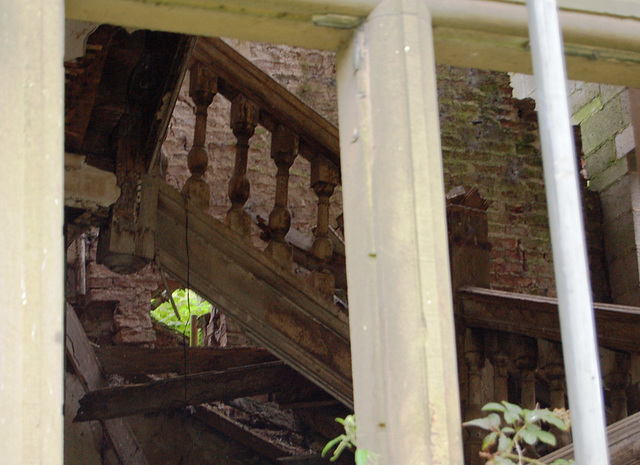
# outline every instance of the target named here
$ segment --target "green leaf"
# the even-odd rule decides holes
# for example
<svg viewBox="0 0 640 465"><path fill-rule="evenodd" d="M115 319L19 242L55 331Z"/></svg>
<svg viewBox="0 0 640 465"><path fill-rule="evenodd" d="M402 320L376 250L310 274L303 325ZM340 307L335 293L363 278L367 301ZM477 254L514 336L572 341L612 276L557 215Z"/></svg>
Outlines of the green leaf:
<svg viewBox="0 0 640 465"><path fill-rule="evenodd" d="M511 448L512 444L512 439L505 435L500 435L498 443L498 451L507 451Z"/></svg>
<svg viewBox="0 0 640 465"><path fill-rule="evenodd" d="M554 446L556 445L556 440L555 436L551 433L547 431L542 430L537 433L537 435L539 440L544 443Z"/></svg>
<svg viewBox="0 0 640 465"><path fill-rule="evenodd" d="M551 463L551 465L574 465L575 463L575 461L573 460L559 459Z"/></svg>
<svg viewBox="0 0 640 465"><path fill-rule="evenodd" d="M482 407L483 412L484 411L504 412L506 412L506 407L501 404L495 402L491 402L489 403Z"/></svg>
<svg viewBox="0 0 640 465"><path fill-rule="evenodd" d="M487 430L491 431L499 429L500 423L501 422L500 418L497 414L493 413L484 418L476 419L463 423L463 426L470 427L478 427Z"/></svg>
<svg viewBox="0 0 640 465"><path fill-rule="evenodd" d="M520 432L519 434L522 439L528 444L530 445L534 445L538 440L538 438L537 431L531 431L531 430L527 428L523 428Z"/></svg>
<svg viewBox="0 0 640 465"><path fill-rule="evenodd" d="M507 426L503 427L502 430L501 430L503 434L511 434L515 433L515 429L511 427Z"/></svg>
<svg viewBox="0 0 640 465"><path fill-rule="evenodd" d="M355 453L355 464L358 465L366 465L368 459L369 453L370 452L366 449L357 449Z"/></svg>
<svg viewBox="0 0 640 465"><path fill-rule="evenodd" d="M321 453L321 455L323 458L326 454L332 447L343 439L343 435L341 435L331 440L326 444Z"/></svg>
<svg viewBox="0 0 640 465"><path fill-rule="evenodd" d="M517 405L504 401L502 402L506 409L504 412L504 417L506 422L510 424L514 424L522 418L523 412L522 408Z"/></svg>
<svg viewBox="0 0 640 465"><path fill-rule="evenodd" d="M509 459L499 456L494 456L494 458L493 459L496 464L501 465L516 465L514 462Z"/></svg>
<svg viewBox="0 0 640 465"><path fill-rule="evenodd" d="M497 436L498 436L498 432L492 432L486 436L483 442L482 447L482 451L486 450L490 447L495 444Z"/></svg>

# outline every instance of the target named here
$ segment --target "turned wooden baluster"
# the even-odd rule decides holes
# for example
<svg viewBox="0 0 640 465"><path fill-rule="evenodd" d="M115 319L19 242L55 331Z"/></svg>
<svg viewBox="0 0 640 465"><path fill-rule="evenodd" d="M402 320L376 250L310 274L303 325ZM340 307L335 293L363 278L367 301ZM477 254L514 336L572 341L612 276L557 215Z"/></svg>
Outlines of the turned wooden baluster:
<svg viewBox="0 0 640 465"><path fill-rule="evenodd" d="M226 216L226 223L243 238L250 239L251 227L251 217L243 208L250 195L250 183L246 176L248 156L249 140L253 135L258 121L259 111L258 107L247 99L244 95L240 94L232 101L230 125L237 140L236 145L236 154L233 174L229 182L228 194L232 204Z"/></svg>
<svg viewBox="0 0 640 465"><path fill-rule="evenodd" d="M614 358L614 365L612 370L605 376L604 381L605 387L609 390L609 394L611 407L611 422L613 423L622 420L628 416L627 399L626 390L630 383L631 376L630 373L631 363L630 358L627 354L621 353L615 353Z"/></svg>
<svg viewBox="0 0 640 465"><path fill-rule="evenodd" d="M535 408L536 402L535 379L535 372L538 362L537 345L537 341L533 338L518 336L514 336L511 341L516 348L517 357L516 360L516 367L521 379L521 397L520 402L522 407L529 409Z"/></svg>
<svg viewBox="0 0 640 465"><path fill-rule="evenodd" d="M183 187L182 192L189 206L206 212L209 208L210 198L210 188L203 178L208 166L208 154L205 144L206 139L207 111L217 91L217 78L207 68L200 64L195 64L190 70L190 80L189 93L196 106L196 118L193 145L188 155L188 165L191 175Z"/></svg>
<svg viewBox="0 0 640 465"><path fill-rule="evenodd" d="M288 193L289 171L297 155L297 136L284 126L278 126L272 135L271 150L271 155L277 167L276 182L276 190L274 207L269 216L269 228L271 236L270 240L265 251L285 269L290 270L293 263L293 254L291 245L285 242L285 237L290 228L291 216L288 206Z"/></svg>
<svg viewBox="0 0 640 465"><path fill-rule="evenodd" d="M464 357L467 367L468 382L467 383L467 407L464 413L464 417L466 421L471 420L485 416L485 413L481 410L486 400L484 395L482 383L482 370L484 366L485 359L484 354L484 337L482 331L471 329L466 329L464 339ZM464 449L465 457L465 463L469 465L482 465L485 461L479 455L486 432L478 428L465 428L465 432L467 436Z"/></svg>
<svg viewBox="0 0 640 465"><path fill-rule="evenodd" d="M317 224L312 250L314 256L321 264L311 273L310 278L312 285L325 297L332 299L334 294L335 279L328 266L333 254L333 245L329 238L329 218L330 198L339 182L339 173L336 167L320 157L315 157L311 163L311 186L318 197Z"/></svg>
<svg viewBox="0 0 640 465"><path fill-rule="evenodd" d="M564 364L561 344L539 340L538 343L540 352L544 347L546 362L544 365L544 371L549 382L550 408L552 409L566 408L566 388ZM570 433L560 431L560 430L552 426L551 431L558 438L557 445L558 448L571 443L571 438Z"/></svg>
<svg viewBox="0 0 640 465"><path fill-rule="evenodd" d="M492 332L487 335L488 343L488 357L493 367L494 373L493 378L494 388L493 399L495 402L508 401L508 365L509 359L506 348L508 342L508 338L507 334L499 332Z"/></svg>

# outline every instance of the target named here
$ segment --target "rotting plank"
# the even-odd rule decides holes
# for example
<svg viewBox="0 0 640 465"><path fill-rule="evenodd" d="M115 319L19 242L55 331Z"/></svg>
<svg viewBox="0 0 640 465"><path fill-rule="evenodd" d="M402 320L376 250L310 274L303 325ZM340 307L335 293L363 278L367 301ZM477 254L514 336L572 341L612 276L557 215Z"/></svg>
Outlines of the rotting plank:
<svg viewBox="0 0 640 465"><path fill-rule="evenodd" d="M463 317L466 324L471 327L497 330L530 336L535 336L555 341L561 341L557 303L557 299L543 296L537 296L473 287L465 287L458 291L463 303ZM640 347L640 308L612 304L594 303L598 339L599 345L614 350L630 352L637 352Z"/></svg>
<svg viewBox="0 0 640 465"><path fill-rule="evenodd" d="M232 368L275 361L275 357L266 350L250 348L225 349L217 348L158 348L152 349L146 348L121 346L123 347L99 347L94 350L105 374L117 374L125 376L132 375L167 373L184 373L186 365L186 373L197 373L211 371L219 371Z"/></svg>
<svg viewBox="0 0 640 465"><path fill-rule="evenodd" d="M260 251L238 237L224 225L213 218L198 212L190 211L187 218L183 196L162 181L147 177L142 188L141 225L141 249L157 251L161 265L170 273L196 291L242 325L248 335L313 382L348 406L352 406L351 358L348 323L341 312L293 274L282 269ZM152 249L151 237L155 237Z"/></svg>
<svg viewBox="0 0 640 465"><path fill-rule="evenodd" d="M67 304L66 315L66 331L65 346L67 357L73 367L85 389L90 390L97 389L105 383L97 358L80 322L74 310ZM117 418L100 422L118 457L123 465L148 465L147 459L128 422L124 419Z"/></svg>
<svg viewBox="0 0 640 465"><path fill-rule="evenodd" d="M216 401L226 401L238 398L274 392L290 378L297 376L295 372L281 362L271 362L262 364L216 372L210 372L171 378L144 384L128 385L90 391L79 401L80 407L74 421L84 421L122 417L140 413L146 413L172 409Z"/></svg>

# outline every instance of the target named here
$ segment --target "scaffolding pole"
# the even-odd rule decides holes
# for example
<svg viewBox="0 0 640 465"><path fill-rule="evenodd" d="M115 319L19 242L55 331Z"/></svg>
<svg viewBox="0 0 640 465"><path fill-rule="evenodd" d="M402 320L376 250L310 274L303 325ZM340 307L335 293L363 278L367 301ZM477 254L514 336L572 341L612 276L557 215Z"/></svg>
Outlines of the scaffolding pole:
<svg viewBox="0 0 640 465"><path fill-rule="evenodd" d="M566 77L556 0L527 0L533 66L537 89L537 99L545 182L549 212L553 257L558 297L564 360L572 422L576 462L581 465L609 465L609 456L607 448L602 385L590 283L575 150L570 122L566 90Z"/></svg>

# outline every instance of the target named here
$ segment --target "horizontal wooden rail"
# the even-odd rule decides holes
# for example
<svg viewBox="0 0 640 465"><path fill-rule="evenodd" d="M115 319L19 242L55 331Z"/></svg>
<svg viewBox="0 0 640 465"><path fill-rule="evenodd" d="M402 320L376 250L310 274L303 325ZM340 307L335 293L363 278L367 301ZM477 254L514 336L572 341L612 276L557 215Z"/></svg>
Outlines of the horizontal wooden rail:
<svg viewBox="0 0 640 465"><path fill-rule="evenodd" d="M118 374L123 376L168 373L184 373L186 367L187 373L197 373L209 371L219 371L237 367L269 362L278 360L265 349L243 348L228 349L218 348L184 348L180 347L172 348L148 348L119 346L120 347L100 347L94 348L104 374Z"/></svg>
<svg viewBox="0 0 640 465"><path fill-rule="evenodd" d="M260 123L272 132L278 123L287 127L300 136L302 142L300 154L309 159L320 155L328 160L340 170L340 158L339 137L337 128L239 53L219 38L207 38L199 37L194 52L194 58L209 67L214 74L223 80L217 89L230 101L240 92L260 107Z"/></svg>
<svg viewBox="0 0 640 465"><path fill-rule="evenodd" d="M462 303L464 321L468 326L503 331L518 334L543 338L555 341L561 341L557 299L549 297L529 295L474 287L466 287L457 291ZM629 352L640 352L640 308L612 304L596 303L594 305L599 345L610 349Z"/></svg>
<svg viewBox="0 0 640 465"><path fill-rule="evenodd" d="M611 465L640 465L640 413L637 413L613 424L607 428L608 443ZM572 443L540 459L544 463L551 463L561 458L566 460L574 458L574 448Z"/></svg>

